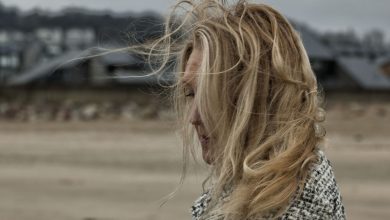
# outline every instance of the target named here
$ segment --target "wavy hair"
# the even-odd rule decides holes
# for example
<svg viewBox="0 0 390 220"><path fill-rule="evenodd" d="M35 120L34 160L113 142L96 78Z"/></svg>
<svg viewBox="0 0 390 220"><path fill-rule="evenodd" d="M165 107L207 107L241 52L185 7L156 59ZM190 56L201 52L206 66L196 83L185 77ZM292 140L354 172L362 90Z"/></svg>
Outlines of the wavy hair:
<svg viewBox="0 0 390 220"><path fill-rule="evenodd" d="M160 71L173 57L177 59L177 82L174 96L180 129L183 137L184 160L183 179L185 174L189 156L196 151L196 142L193 129L189 120L190 105L184 95L184 88L181 81L189 55L196 48L202 51L203 56L198 76L198 92L194 101L198 107L200 116L206 128L215 139L212 144L212 153L215 160L210 171L210 175L205 179L204 184L212 181L213 188L212 201L216 201L227 187L234 189L229 200L223 207L224 216L234 219L245 219L255 216L265 216L273 212L275 218L282 214L292 199L300 194L311 164L316 160L315 150L323 139L318 122L322 121L321 95L318 89L316 79L300 37L286 18L270 6L239 1L234 4L228 4L223 1L211 0L192 1L182 0L176 3L166 21L165 35L153 42L148 50L149 56L161 57L160 68L154 72Z"/></svg>

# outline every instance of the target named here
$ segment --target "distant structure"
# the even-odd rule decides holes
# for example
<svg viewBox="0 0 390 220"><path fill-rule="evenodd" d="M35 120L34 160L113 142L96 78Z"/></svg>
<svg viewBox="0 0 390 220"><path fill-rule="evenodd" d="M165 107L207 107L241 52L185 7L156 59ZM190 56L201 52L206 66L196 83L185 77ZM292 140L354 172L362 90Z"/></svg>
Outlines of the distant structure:
<svg viewBox="0 0 390 220"><path fill-rule="evenodd" d="M174 81L172 71L165 71L148 76L146 76L151 70L146 64L143 59L133 54L115 52L108 54L94 57L95 51L70 51L48 61L42 62L34 67L18 74L6 81L8 86L51 87L73 87L88 86L93 87L126 86L155 86L172 84Z"/></svg>
<svg viewBox="0 0 390 220"><path fill-rule="evenodd" d="M64 10L62 14L48 15L40 11L33 11L26 15L20 15L17 10L0 7L0 14L7 14L9 21L0 22L0 86L62 86L66 87L97 86L155 86L174 83L174 76L173 63L161 73L145 77L144 75L152 71L143 57L128 53L113 53L102 56L90 57L100 52L89 49L97 45L109 45L113 48L123 46L127 43L142 42L147 39L156 38L162 34L162 20L161 16L151 13L120 15L111 14L106 12L98 13L76 8ZM379 31L373 31L369 33L362 39L358 39L353 32L319 34L318 32L300 23L292 21L301 36L320 86L326 90L367 91L390 91L390 46L386 47L383 34ZM140 33L134 37L112 35L112 30L114 26L123 32ZM123 42L114 44L119 38Z"/></svg>
<svg viewBox="0 0 390 220"><path fill-rule="evenodd" d="M110 55L94 59L79 59L96 53L91 52L91 47L113 45L113 47L123 47L132 42L141 42L157 36L162 33L162 17L154 12L116 14L108 11L92 11L80 8L68 8L56 13L36 9L21 13L16 7L5 7L0 2L0 15L2 19L0 23L0 86L21 86L53 84L66 86L95 85L110 85L114 81L120 82L126 76L119 77L115 76L116 80L107 80L109 77L113 78L119 68L134 75L134 71L143 71L146 66L139 56L136 61L133 54ZM136 36L127 36L127 33L142 33ZM122 61L117 67L115 61Z"/></svg>
<svg viewBox="0 0 390 220"><path fill-rule="evenodd" d="M363 41L360 41L353 32L320 35L315 31L304 25L294 22L294 25L301 36L305 47L307 51L314 71L320 84L325 90L364 91L385 91L390 92L390 47L386 48L383 40L383 36L380 36L380 32L375 32L369 33Z"/></svg>

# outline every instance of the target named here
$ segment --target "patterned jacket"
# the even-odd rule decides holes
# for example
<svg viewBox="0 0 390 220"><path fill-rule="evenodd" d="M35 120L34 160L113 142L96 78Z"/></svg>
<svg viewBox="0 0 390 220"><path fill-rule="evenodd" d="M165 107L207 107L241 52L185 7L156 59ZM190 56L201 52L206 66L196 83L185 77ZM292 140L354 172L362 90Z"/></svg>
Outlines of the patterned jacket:
<svg viewBox="0 0 390 220"><path fill-rule="evenodd" d="M326 219L337 220L344 220L346 219L344 207L342 201L342 197L340 193L338 185L336 182L332 166L322 150L317 149L318 160L310 169L310 175L306 182L305 182L303 191L301 195L291 202L287 208L285 213L278 219L283 220L294 220L299 219L322 220ZM194 220L223 220L224 216L221 212L221 205L228 200L230 192L226 190L214 207L208 207L211 200L210 195L211 187L197 199L191 208L192 218Z"/></svg>

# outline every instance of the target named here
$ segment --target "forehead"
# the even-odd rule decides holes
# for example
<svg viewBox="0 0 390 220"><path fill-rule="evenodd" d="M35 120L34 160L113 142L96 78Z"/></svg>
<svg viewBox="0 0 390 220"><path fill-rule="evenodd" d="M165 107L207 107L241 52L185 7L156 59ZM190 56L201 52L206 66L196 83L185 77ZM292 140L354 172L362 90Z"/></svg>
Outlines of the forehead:
<svg viewBox="0 0 390 220"><path fill-rule="evenodd" d="M182 80L183 82L188 84L192 84L195 79L197 70L199 69L202 59L202 51L199 49L193 49L186 63L185 70Z"/></svg>

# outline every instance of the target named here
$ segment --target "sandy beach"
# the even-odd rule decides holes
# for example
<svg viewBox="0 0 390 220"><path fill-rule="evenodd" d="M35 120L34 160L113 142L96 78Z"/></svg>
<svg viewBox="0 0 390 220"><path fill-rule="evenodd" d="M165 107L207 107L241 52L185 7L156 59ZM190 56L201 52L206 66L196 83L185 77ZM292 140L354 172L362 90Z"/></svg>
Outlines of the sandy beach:
<svg viewBox="0 0 390 220"><path fill-rule="evenodd" d="M0 220L168 220L190 219L189 207L201 192L201 183L205 175L206 165L193 165L185 182L174 198L161 208L159 206L161 199L175 189L179 182L181 167L181 150L180 141L176 135L171 122L158 120L152 121L134 121L123 121L70 122L66 123L52 122L19 123L11 122L0 122ZM385 103L373 103L363 109L353 104L340 104L335 104L329 109L325 124L327 131L327 142L325 151L333 166L342 195L348 219L364 220L390 219L390 105Z"/></svg>

